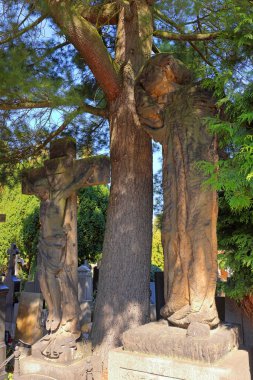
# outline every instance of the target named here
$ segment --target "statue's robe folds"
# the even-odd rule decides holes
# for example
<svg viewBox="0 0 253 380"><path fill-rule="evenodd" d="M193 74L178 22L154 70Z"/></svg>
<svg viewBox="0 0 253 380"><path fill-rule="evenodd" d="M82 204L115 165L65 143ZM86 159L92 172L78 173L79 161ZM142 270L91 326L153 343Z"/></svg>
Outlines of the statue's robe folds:
<svg viewBox="0 0 253 380"><path fill-rule="evenodd" d="M150 85L145 86L144 78L140 78L141 88L137 89L137 98L140 105L138 111L144 127L151 136L162 144L163 154L163 177L164 207L162 229L162 240L165 260L164 267L166 304L161 311L161 315L174 325L180 327L187 328L190 323L195 321L208 324L211 328L217 326L219 322L215 304L215 295L217 272L217 247L216 228L218 208L216 192L209 187L205 187L203 183L206 177L202 171L198 169L197 163L201 161L207 161L213 164L217 163L217 155L216 138L209 133L205 118L214 116L216 112L215 101L211 93L194 84L187 77L186 84L177 84L175 79L171 86L171 75L168 82L167 93L165 85L159 87L159 81L156 76L155 87L164 93L157 93ZM170 62L167 62L167 68L171 68ZM178 60L173 60L175 68ZM165 72L164 66L161 71Z"/></svg>
<svg viewBox="0 0 253 380"><path fill-rule="evenodd" d="M28 195L36 195L40 200L40 228L38 250L38 276L42 293L48 308L48 315L46 323L48 334L36 343L38 351L48 358L58 359L64 351L71 353L72 348L77 348L76 342L82 333L79 323L80 307L78 300L78 291L77 266L78 262L77 247L77 197L76 193L80 188L108 183L110 176L110 163L108 158L103 156L91 157L75 160L76 146L74 141L70 138L65 137L51 142L50 149L50 159L46 160L43 166L23 171L22 192Z"/></svg>

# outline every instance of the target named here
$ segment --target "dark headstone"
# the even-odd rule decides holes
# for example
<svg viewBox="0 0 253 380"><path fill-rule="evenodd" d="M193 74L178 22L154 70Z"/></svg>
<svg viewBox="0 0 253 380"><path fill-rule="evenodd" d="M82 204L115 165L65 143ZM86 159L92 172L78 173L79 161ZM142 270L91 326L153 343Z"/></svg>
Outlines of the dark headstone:
<svg viewBox="0 0 253 380"><path fill-rule="evenodd" d="M16 293L20 292L20 288L21 280L14 274L15 272L15 264L16 256L18 255L19 251L15 244L11 244L11 246L9 250L8 249L9 258L8 267L8 271L4 281L4 283L9 289L8 293L6 297L6 315L5 319L6 323L6 330L9 331L12 336L14 336L15 325L15 321L13 320L14 316L14 312L15 294Z"/></svg>
<svg viewBox="0 0 253 380"><path fill-rule="evenodd" d="M162 319L160 312L161 308L165 305L164 292L164 273L162 272L155 272L155 285L156 303L156 310L157 320Z"/></svg>
<svg viewBox="0 0 253 380"><path fill-rule="evenodd" d="M4 214L0 214L0 223L2 223L6 222L6 215Z"/></svg>
<svg viewBox="0 0 253 380"><path fill-rule="evenodd" d="M98 288L99 275L99 271L98 267L94 267L93 272L93 291L96 292Z"/></svg>
<svg viewBox="0 0 253 380"><path fill-rule="evenodd" d="M225 297L216 296L215 298L216 306L219 318L221 322L225 322Z"/></svg>
<svg viewBox="0 0 253 380"><path fill-rule="evenodd" d="M6 354L5 335L5 322L6 302L6 297L8 293L9 290L7 286L0 282L0 364L3 363L6 358ZM5 378L5 372L3 367L1 370L0 368L0 379Z"/></svg>

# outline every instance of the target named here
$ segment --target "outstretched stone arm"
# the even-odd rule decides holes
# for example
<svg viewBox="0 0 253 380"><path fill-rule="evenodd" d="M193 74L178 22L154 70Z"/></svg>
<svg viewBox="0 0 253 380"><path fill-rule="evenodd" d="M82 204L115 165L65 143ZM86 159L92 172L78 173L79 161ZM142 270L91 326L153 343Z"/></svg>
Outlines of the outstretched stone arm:
<svg viewBox="0 0 253 380"><path fill-rule="evenodd" d="M44 167L40 167L42 168L38 168L30 169L28 170L23 172L22 177L22 193L28 195L34 195L41 199L43 198L43 196L48 190L49 185L46 176L46 172Z"/></svg>
<svg viewBox="0 0 253 380"><path fill-rule="evenodd" d="M94 157L91 157L75 161L73 169L74 175L73 180L67 188L63 191L62 195L65 199L67 198L76 191L83 187L99 185L104 184L110 182L110 159L105 156L98 156Z"/></svg>

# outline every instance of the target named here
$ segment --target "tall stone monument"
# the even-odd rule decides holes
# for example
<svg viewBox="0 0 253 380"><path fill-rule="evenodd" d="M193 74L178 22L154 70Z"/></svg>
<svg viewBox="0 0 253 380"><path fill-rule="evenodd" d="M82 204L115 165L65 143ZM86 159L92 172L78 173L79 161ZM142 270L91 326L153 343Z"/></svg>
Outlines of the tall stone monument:
<svg viewBox="0 0 253 380"><path fill-rule="evenodd" d="M16 276L17 258L19 251L15 243L12 243L10 247L7 252L9 256L7 273L5 277L4 283L9 289L6 299L6 331L8 331L13 340L15 333L15 325L16 321L15 320L16 316L14 312L14 308L15 302L15 294L20 292L21 280Z"/></svg>
<svg viewBox="0 0 253 380"><path fill-rule="evenodd" d="M26 171L23 176L22 188L23 194L36 195L40 200L40 232L38 250L38 273L41 290L48 308L48 317L46 323L48 334L32 346L32 357L20 362L20 370L22 374L31 373L35 360L40 374L51 376L58 369L52 367L52 363L68 364L68 370L65 374L69 380L74 373L69 365L83 358L82 344L77 342L81 334L79 323L80 308L78 303L77 252L77 206L76 191L83 187L108 183L110 176L110 168L109 159L103 156L92 157L76 160L76 148L75 141L69 137L52 141L50 148L50 159L44 162L44 166ZM64 369L57 367L60 372Z"/></svg>
<svg viewBox="0 0 253 380"><path fill-rule="evenodd" d="M91 318L93 307L93 282L91 269L88 264L86 259L83 264L78 267L78 298L81 311L80 322L82 330L87 330L89 322L91 324Z"/></svg>
<svg viewBox="0 0 253 380"><path fill-rule="evenodd" d="M216 233L217 211L217 194L212 188L202 185L207 176L196 167L199 161L207 161L215 167L217 160L217 138L209 133L206 118L215 116L218 112L212 92L206 90L192 80L190 73L183 64L172 56L167 54L158 54L147 63L139 76L136 86L136 99L138 106L137 110L143 127L152 138L161 143L163 152L163 183L164 203L162 233L162 240L164 252L164 285L165 305L160 312L164 320L132 329L123 334L124 353L119 350L111 353L109 361L109 380L124 379L175 379L193 380L197 378L218 380L223 379L237 379L239 374L235 367L236 357L235 353L239 343L238 331L235 327L220 325L215 303L215 295L217 272L217 242ZM240 358L246 367L243 379L250 380L246 354ZM230 352L232 356L230 360L220 363Z"/></svg>
<svg viewBox="0 0 253 380"><path fill-rule="evenodd" d="M9 290L7 286L0 282L0 365L5 361L6 357L6 353L5 334L5 323L6 303L6 297L7 295ZM0 380L4 380L6 377L5 369L1 367L0 372Z"/></svg>
<svg viewBox="0 0 253 380"><path fill-rule="evenodd" d="M6 357L5 333L5 324L6 304L6 297L8 293L9 289L9 288L1 282L1 277L0 280L0 364L4 362ZM0 380L4 380L6 377L5 369L1 367L0 372ZM6 221L6 215L4 214L0 214L0 223L2 223Z"/></svg>

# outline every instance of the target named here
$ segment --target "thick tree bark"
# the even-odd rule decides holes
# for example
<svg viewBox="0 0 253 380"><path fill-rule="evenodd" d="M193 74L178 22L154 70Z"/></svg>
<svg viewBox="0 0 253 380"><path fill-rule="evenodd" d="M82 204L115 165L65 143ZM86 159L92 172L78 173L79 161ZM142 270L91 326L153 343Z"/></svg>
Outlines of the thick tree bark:
<svg viewBox="0 0 253 380"><path fill-rule="evenodd" d="M139 119L136 112L134 92L135 79L141 67L151 55L153 26L150 1L142 0L136 0L129 2L122 1L117 2L119 8L116 50L116 64L121 70L116 71L98 33L93 25L88 21L84 19L86 13L81 11L81 6L76 7L67 0L60 2L53 0L47 0L52 15L57 24L64 30L70 40L90 67L109 101L109 114L111 137L111 189L98 291L96 303L92 333L92 340L95 351L105 361L109 349L120 345L122 333L129 328L147 322L149 317L149 283L152 231L152 151L150 138L140 127Z"/></svg>
<svg viewBox="0 0 253 380"><path fill-rule="evenodd" d="M111 167L112 173L111 188L102 260L92 333L92 340L95 350L105 361L109 349L120 345L122 333L129 328L145 323L149 320L149 285L152 231L152 150L150 137L140 128L139 118L136 113L134 92L135 78L142 65L151 53L152 22L150 8L145 0L131 2L131 6L121 10L118 27L116 59L122 68L122 90L119 97L110 104L111 152Z"/></svg>
<svg viewBox="0 0 253 380"><path fill-rule="evenodd" d="M136 124L128 105L128 99L119 99L111 108L111 158L112 178L110 198L103 251L103 255L94 318L92 338L93 344L97 352L105 359L108 349L120 345L122 333L129 328L148 322L149 316L149 278L152 228L151 224L152 218L152 165L150 140L144 132L136 129Z"/></svg>

